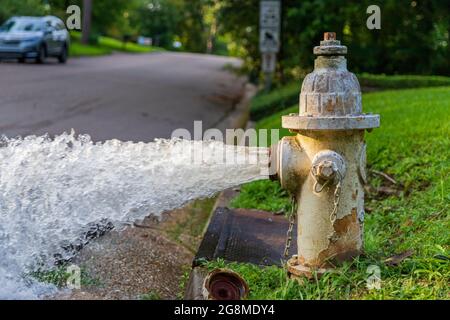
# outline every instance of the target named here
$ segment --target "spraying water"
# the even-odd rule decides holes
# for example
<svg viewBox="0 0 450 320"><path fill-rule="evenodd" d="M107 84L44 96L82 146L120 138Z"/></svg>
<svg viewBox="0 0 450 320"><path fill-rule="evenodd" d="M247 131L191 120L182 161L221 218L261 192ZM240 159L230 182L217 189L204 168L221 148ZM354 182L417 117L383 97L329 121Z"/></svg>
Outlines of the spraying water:
<svg viewBox="0 0 450 320"><path fill-rule="evenodd" d="M76 137L73 133L63 134L52 139L46 136L11 139L3 138L0 150L0 299L35 299L52 293L57 288L37 282L26 275L38 267L53 267L57 259L70 259L75 252L67 249L69 243L77 243L87 226L106 220L118 229L129 223L138 221L151 214L157 216L165 211L180 207L192 200L211 196L224 189L251 181L266 178L264 170L268 161L268 153L266 149L226 146L222 143L212 141L160 140L150 143L136 143L113 140L102 143L93 143L88 135Z"/></svg>

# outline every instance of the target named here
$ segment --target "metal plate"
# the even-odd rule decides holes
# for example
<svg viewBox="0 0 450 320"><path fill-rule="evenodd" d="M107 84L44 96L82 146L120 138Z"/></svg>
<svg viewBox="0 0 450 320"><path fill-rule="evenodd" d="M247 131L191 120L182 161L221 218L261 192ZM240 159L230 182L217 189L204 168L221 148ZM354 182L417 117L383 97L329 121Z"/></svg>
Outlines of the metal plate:
<svg viewBox="0 0 450 320"><path fill-rule="evenodd" d="M340 130L363 129L368 129L380 127L380 115L367 115L353 116L331 117L303 116L293 115L282 116L282 127L287 129L296 130Z"/></svg>
<svg viewBox="0 0 450 320"><path fill-rule="evenodd" d="M207 230L194 260L193 266L196 267L203 261L212 261L219 258L229 261L250 263L263 266L273 265L282 266L284 257L283 256L287 229L288 231L288 221L284 216L262 211L239 209L232 209L220 207L214 212ZM290 254L295 254L297 251L296 236L295 232Z"/></svg>

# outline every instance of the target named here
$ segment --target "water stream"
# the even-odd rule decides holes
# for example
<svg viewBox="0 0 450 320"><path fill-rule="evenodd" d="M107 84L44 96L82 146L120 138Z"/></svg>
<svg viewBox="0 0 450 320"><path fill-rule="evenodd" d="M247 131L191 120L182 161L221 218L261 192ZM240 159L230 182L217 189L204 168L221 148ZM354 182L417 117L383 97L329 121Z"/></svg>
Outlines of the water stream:
<svg viewBox="0 0 450 320"><path fill-rule="evenodd" d="M117 230L130 223L138 221L149 215L159 216L162 212L180 207L193 199L209 197L222 190L250 181L266 178L264 170L268 160L268 153L266 149L226 146L220 142L208 141L160 140L150 143L135 143L112 140L101 143L93 143L89 136L76 136L72 133L61 135L51 139L45 136L12 139L2 138L0 145L0 299L35 299L50 294L57 289L50 285L37 282L27 275L38 267L52 268L59 259L70 259L74 252L66 249L72 244L83 242L80 238L89 226L110 222Z"/></svg>

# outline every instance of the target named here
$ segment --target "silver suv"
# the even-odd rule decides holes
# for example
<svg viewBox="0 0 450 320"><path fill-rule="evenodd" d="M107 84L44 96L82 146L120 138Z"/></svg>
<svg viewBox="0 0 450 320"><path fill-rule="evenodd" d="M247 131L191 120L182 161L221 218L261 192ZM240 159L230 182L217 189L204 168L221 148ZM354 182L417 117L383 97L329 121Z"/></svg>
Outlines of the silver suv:
<svg viewBox="0 0 450 320"><path fill-rule="evenodd" d="M62 20L53 16L46 16L44 17L13 17L6 21L0 28L0 59L17 59L21 62L25 62L26 59L33 59L38 63L44 63L47 57L56 57L61 64L67 62L70 39L70 36Z"/></svg>

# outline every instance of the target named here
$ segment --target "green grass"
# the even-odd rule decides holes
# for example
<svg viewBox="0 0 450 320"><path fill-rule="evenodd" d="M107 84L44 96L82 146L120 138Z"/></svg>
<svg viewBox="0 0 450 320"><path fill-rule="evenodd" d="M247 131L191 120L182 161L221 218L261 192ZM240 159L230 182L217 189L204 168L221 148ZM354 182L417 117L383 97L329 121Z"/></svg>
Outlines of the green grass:
<svg viewBox="0 0 450 320"><path fill-rule="evenodd" d="M360 74L358 78L363 89L367 88L380 90L391 89L417 88L424 87L450 86L450 77L438 76L394 75L396 76ZM294 83L292 83L267 93L260 93L253 99L251 107L251 116L253 120L259 120L298 103L299 99L299 94L302 82L302 78Z"/></svg>
<svg viewBox="0 0 450 320"><path fill-rule="evenodd" d="M365 111L381 114L382 126L367 135L369 168L382 171L394 177L405 188L400 196L392 196L382 200L366 199L366 206L371 212L366 214L365 233L365 254L353 262L338 269L338 273L300 284L286 279L284 270L274 267L261 269L253 265L227 264L228 267L242 274L252 289L250 299L450 299L449 284L450 276L450 87L427 88L389 91L363 94L363 104ZM284 210L289 202L287 195L280 191L276 183L265 181L244 185L241 194L231 203L236 207L267 209L273 211ZM370 264L380 266L382 282L380 291L366 289L367 269ZM257 128L280 128L280 115L297 111L296 106L259 121ZM412 249L415 253L398 266L388 266L383 262L387 257ZM370 184L377 186L381 182L379 178L371 176ZM224 265L223 260L209 264L210 268Z"/></svg>
<svg viewBox="0 0 450 320"><path fill-rule="evenodd" d="M99 56L111 54L113 52L109 49L92 45L84 45L78 42L72 42L70 46L70 56L72 57L89 56Z"/></svg>
<svg viewBox="0 0 450 320"><path fill-rule="evenodd" d="M30 274L33 278L41 282L45 283L52 284L59 288L65 288L71 274L67 272L67 266L60 266L50 270L39 270L35 271ZM81 274L80 283L82 287L86 287L99 286L100 284L100 280L92 277L87 273L86 269L82 268L80 270Z"/></svg>
<svg viewBox="0 0 450 320"><path fill-rule="evenodd" d="M265 180L261 180L248 184L242 186L239 195L231 201L231 206L235 207L251 209L256 209L274 212L288 211L290 207L290 200L287 192L281 188L280 184Z"/></svg>
<svg viewBox="0 0 450 320"><path fill-rule="evenodd" d="M143 46L133 43L129 42L125 44L121 41L113 38L107 37L102 36L98 37L98 44L87 45L81 44L81 33L77 32L71 32L71 39L70 54L72 57L85 56L97 56L106 55L110 54L115 51L131 53L147 53L159 51L164 49L156 47Z"/></svg>
<svg viewBox="0 0 450 320"><path fill-rule="evenodd" d="M359 74L358 78L362 87L369 87L381 89L397 89L412 88L425 87L448 86L450 85L450 77L440 76L433 76L411 75L388 75L390 76L379 74L381 75L367 74Z"/></svg>
<svg viewBox="0 0 450 320"><path fill-rule="evenodd" d="M159 293L152 291L148 292L150 293L145 294L140 297L140 300L162 300L162 299Z"/></svg>

